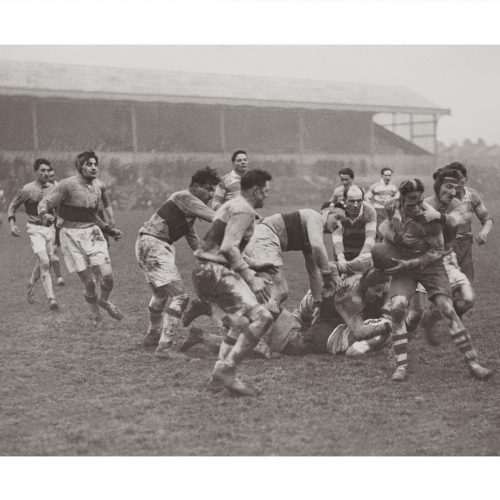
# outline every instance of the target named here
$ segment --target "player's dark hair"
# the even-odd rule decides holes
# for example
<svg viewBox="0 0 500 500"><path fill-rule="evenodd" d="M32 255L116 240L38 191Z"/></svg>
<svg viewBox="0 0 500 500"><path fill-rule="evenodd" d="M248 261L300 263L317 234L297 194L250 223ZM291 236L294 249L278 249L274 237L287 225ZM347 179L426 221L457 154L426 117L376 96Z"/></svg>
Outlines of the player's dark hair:
<svg viewBox="0 0 500 500"><path fill-rule="evenodd" d="M38 170L42 164L44 164L50 167L51 167L51 163L47 159L41 158L39 158L35 160L33 166L35 172L38 171ZM51 168L52 170L54 169L52 168Z"/></svg>
<svg viewBox="0 0 500 500"><path fill-rule="evenodd" d="M202 185L206 184L215 185L219 183L221 179L218 175L216 170L211 168L210 166L207 166L202 169L197 170L192 176L191 181L190 188L194 184Z"/></svg>
<svg viewBox="0 0 500 500"><path fill-rule="evenodd" d="M448 165L445 167L449 167L459 171L463 176L463 177L467 179L467 170L465 166L462 163L458 162L453 162Z"/></svg>
<svg viewBox="0 0 500 500"><path fill-rule="evenodd" d="M258 169L252 169L245 173L241 178L241 190L245 191L255 187L263 188L267 182L272 180L271 174L264 170Z"/></svg>
<svg viewBox="0 0 500 500"><path fill-rule="evenodd" d="M378 284L384 284L388 282L390 278L390 276L386 274L382 271L374 268L370 268L370 269L364 272L361 278L360 283L360 290L363 297L370 286L374 286Z"/></svg>
<svg viewBox="0 0 500 500"><path fill-rule="evenodd" d="M81 171L82 166L91 158L95 159L96 163L97 166L99 162L99 161L97 156L95 152L91 150L89 150L81 153L77 155L75 162L75 165L78 170Z"/></svg>
<svg viewBox="0 0 500 500"><path fill-rule="evenodd" d="M345 168L341 168L343 169L339 170L338 175L347 175L352 179L354 179L355 176L353 171L351 168L347 167Z"/></svg>
<svg viewBox="0 0 500 500"><path fill-rule="evenodd" d="M242 150L236 150L236 151L232 153L231 160L231 161L233 164L236 158L239 154L245 154L247 157L247 155L246 151Z"/></svg>
<svg viewBox="0 0 500 500"><path fill-rule="evenodd" d="M425 189L421 181L418 178L408 179L401 182L399 189L400 196L404 196L409 193L414 192L419 192L423 193Z"/></svg>
<svg viewBox="0 0 500 500"><path fill-rule="evenodd" d="M440 190L443 183L446 178L450 178L455 180L458 182L462 181L464 177L458 169L450 167L450 165L439 169L433 174L434 182L433 188L436 195L439 195Z"/></svg>
<svg viewBox="0 0 500 500"><path fill-rule="evenodd" d="M389 167L384 167L380 170L380 174L383 175L385 171L390 171L392 175L392 173L394 173L393 169Z"/></svg>

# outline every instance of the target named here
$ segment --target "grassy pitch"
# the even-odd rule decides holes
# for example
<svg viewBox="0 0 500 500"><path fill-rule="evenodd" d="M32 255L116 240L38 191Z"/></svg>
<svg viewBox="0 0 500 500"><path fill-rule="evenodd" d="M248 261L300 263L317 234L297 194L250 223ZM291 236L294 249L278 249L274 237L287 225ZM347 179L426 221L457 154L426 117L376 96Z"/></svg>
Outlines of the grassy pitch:
<svg viewBox="0 0 500 500"><path fill-rule="evenodd" d="M150 213L126 212L117 214L118 225L126 234L121 242L111 244L111 255L115 273L115 289L112 298L127 316L119 323L106 316L103 328L96 330L91 327L81 285L76 275L66 276L67 287L55 289L62 310L58 313L49 312L40 283L36 289L36 304L29 306L23 296L34 259L21 215L22 239L10 237L5 223L1 232L2 333L0 337L0 455L474 455L499 455L500 449L499 425L500 373L485 383L472 380L445 330L441 327L439 347L430 347L420 334L410 345L410 378L400 385L390 382L391 371L386 350L353 360L340 356L320 355L274 360L250 359L242 364L241 375L264 391L258 398L240 398L207 392L204 386L216 357L202 346L194 347L184 362L155 359L153 352L139 345L147 326L147 304L151 295L133 255L137 230ZM475 248L477 307L464 319L485 364L499 372L499 269L496 252L500 245L500 230L495 227L486 246ZM307 289L307 279L301 254L293 252L285 256L285 271L292 292L286 306L293 310ZM193 257L184 241L176 243L178 266L191 291L190 274ZM194 324L216 331L211 320L201 317ZM495 218L500 220L500 205L488 204ZM270 206L264 215L281 210Z"/></svg>

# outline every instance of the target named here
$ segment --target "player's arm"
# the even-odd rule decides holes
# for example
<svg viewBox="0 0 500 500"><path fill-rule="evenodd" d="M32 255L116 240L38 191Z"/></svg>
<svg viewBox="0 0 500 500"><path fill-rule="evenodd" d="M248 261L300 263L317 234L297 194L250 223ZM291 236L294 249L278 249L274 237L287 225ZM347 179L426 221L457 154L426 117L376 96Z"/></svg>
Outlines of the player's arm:
<svg viewBox="0 0 500 500"><path fill-rule="evenodd" d="M224 200L226 192L226 188L221 181L217 186L215 190L214 197L212 201L212 208L214 211L218 209L222 204Z"/></svg>
<svg viewBox="0 0 500 500"><path fill-rule="evenodd" d="M342 265L345 261L343 241L343 226L341 223L334 231L332 234L332 242L335 256L337 260Z"/></svg>
<svg viewBox="0 0 500 500"><path fill-rule="evenodd" d="M112 206L111 200L110 200L107 188L105 186L101 186L101 199L103 206L104 212L105 212L109 222L109 225L113 227L115 224L114 216L114 212Z"/></svg>
<svg viewBox="0 0 500 500"><path fill-rule="evenodd" d="M9 205L7 213L11 234L14 236L20 236L20 231L16 224L16 219L15 214L20 205L26 201L27 197L27 193L24 189L20 189L15 196Z"/></svg>
<svg viewBox="0 0 500 500"><path fill-rule="evenodd" d="M475 236L475 239L478 244L482 244L486 243L489 234L493 226L494 222L492 218L489 214L487 209L479 195L474 195L473 202L472 206L475 214L480 221L483 227Z"/></svg>
<svg viewBox="0 0 500 500"><path fill-rule="evenodd" d="M38 205L38 214L41 218L42 222L48 225L52 223L55 217L52 212L60 205L60 203L66 199L68 193L65 182L63 181L57 184L54 189L41 200Z"/></svg>
<svg viewBox="0 0 500 500"><path fill-rule="evenodd" d="M375 188L376 184L372 184L366 193L365 197L368 202L372 204L373 204L374 190L374 186Z"/></svg>
<svg viewBox="0 0 500 500"><path fill-rule="evenodd" d="M366 225L365 226L365 241L363 246L360 252L360 255L370 253L375 243L375 239L377 227L377 217L376 212L374 208L370 206L365 206Z"/></svg>
<svg viewBox="0 0 500 500"><path fill-rule="evenodd" d="M232 270L238 273L249 286L259 301L264 302L268 300L270 296L267 288L268 284L267 280L255 276L249 265L244 259L239 248L244 235L254 222L254 215L247 213L238 213L231 216L228 221L220 248L220 250L228 262Z"/></svg>
<svg viewBox="0 0 500 500"><path fill-rule="evenodd" d="M197 250L199 247L201 243L200 239L197 234L194 228L194 223L190 228L188 232L186 233L185 238L188 244L193 251Z"/></svg>

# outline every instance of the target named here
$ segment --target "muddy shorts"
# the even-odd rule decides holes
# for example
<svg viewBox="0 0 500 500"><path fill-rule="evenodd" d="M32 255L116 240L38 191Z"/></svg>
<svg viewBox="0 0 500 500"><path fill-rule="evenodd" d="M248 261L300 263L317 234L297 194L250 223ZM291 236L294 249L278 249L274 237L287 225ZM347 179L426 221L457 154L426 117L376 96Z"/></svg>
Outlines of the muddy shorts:
<svg viewBox="0 0 500 500"><path fill-rule="evenodd" d="M66 266L70 273L83 271L89 267L110 264L110 261L107 244L101 231L98 226L94 225L86 228L68 228L62 227L60 231L60 237L61 249L63 253Z"/></svg>
<svg viewBox="0 0 500 500"><path fill-rule="evenodd" d="M279 267L283 265L281 245L278 235L266 224L261 223L256 225L252 237L245 250L245 254L246 254L253 258L258 262L267 262Z"/></svg>
<svg viewBox="0 0 500 500"><path fill-rule="evenodd" d="M54 226L45 226L27 223L26 230L30 240L33 251L36 254L42 252L46 252L51 262L59 260L55 252L55 230Z"/></svg>
<svg viewBox="0 0 500 500"><path fill-rule="evenodd" d="M235 272L221 264L216 263L209 261L197 260L192 273L192 279L195 290L199 298L203 301L212 304L212 312L216 319L222 320L223 318L228 317L235 323L244 316L249 317L252 310L259 306L257 299L247 283Z"/></svg>
<svg viewBox="0 0 500 500"><path fill-rule="evenodd" d="M150 235L143 234L139 236L136 242L135 249L136 258L141 268L145 274L146 280L152 287L156 288L176 282L182 279L175 263L175 247L170 244Z"/></svg>
<svg viewBox="0 0 500 500"><path fill-rule="evenodd" d="M464 272L460 269L455 252L453 252L443 257L443 263L446 271L448 275L449 280L452 291L459 287L463 285L470 285L469 279Z"/></svg>
<svg viewBox="0 0 500 500"><path fill-rule="evenodd" d="M461 270L467 277L472 284L474 273L472 253L472 236L465 235L467 236L457 236L455 240L453 245L453 249L457 257L457 261L459 266Z"/></svg>

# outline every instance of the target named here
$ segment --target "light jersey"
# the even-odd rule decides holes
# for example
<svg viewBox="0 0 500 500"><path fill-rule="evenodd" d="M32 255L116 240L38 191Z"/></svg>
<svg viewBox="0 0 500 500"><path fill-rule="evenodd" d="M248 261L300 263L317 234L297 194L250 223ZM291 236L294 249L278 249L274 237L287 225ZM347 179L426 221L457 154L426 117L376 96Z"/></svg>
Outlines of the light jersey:
<svg viewBox="0 0 500 500"><path fill-rule="evenodd" d="M90 227L95 224L98 209L101 196L101 192L96 179L94 179L89 183L80 175L76 175L62 180L56 185L51 193L43 198L40 202L38 208L38 213L46 212L54 208L58 208L58 227L71 228L85 228Z"/></svg>
<svg viewBox="0 0 500 500"><path fill-rule="evenodd" d="M223 176L220 181L216 188L212 204L213 209L215 210L223 204L229 200L233 199L241 194L241 176L233 170L231 172Z"/></svg>
<svg viewBox="0 0 500 500"><path fill-rule="evenodd" d="M344 203L345 199L344 198L344 193L345 189L343 185L335 188L329 201L333 203L338 203L336 202Z"/></svg>
<svg viewBox="0 0 500 500"><path fill-rule="evenodd" d="M375 242L377 223L377 218L375 209L367 202L363 202L358 216L354 219L347 217L343 220L341 225L333 232L332 237L333 244L336 255L343 254L355 254L366 253L370 251Z"/></svg>
<svg viewBox="0 0 500 500"><path fill-rule="evenodd" d="M439 201L435 195L424 199L426 200L423 201L440 212L447 215L447 220L442 228L444 241L444 245L445 249L450 249L454 241L457 230L458 224L465 219L467 208L465 203L455 198L445 208Z"/></svg>
<svg viewBox="0 0 500 500"><path fill-rule="evenodd" d="M398 192L398 189L396 185L392 183L386 184L381 178L379 181L371 185L367 193L367 198L371 200L375 209L384 209L385 203L396 196Z"/></svg>
<svg viewBox="0 0 500 500"><path fill-rule="evenodd" d="M386 240L396 245L404 259L410 259L420 257L431 252L441 251L444 247L444 242L441 225L440 221L426 222L419 218L408 218L403 221L401 212L399 199L393 199L386 203L385 209L388 217L380 226L379 230Z"/></svg>
<svg viewBox="0 0 500 500"><path fill-rule="evenodd" d="M198 248L199 244L199 239L194 229L194 223L197 218L210 222L214 219L215 212L187 189L173 193L161 207L158 211L153 214L150 219L143 224L139 231L139 234L148 234L171 244L184 236L192 249Z"/></svg>
<svg viewBox="0 0 500 500"><path fill-rule="evenodd" d="M24 203L27 216L27 220L31 223L40 224L41 220L38 214L38 206L40 201L45 197L54 191L55 187L53 184L49 183L43 185L37 180L36 180L23 186L23 188L18 191L8 208L8 217L14 217L16 211L22 203L23 205Z"/></svg>
<svg viewBox="0 0 500 500"><path fill-rule="evenodd" d="M472 237L472 219L475 214L483 226L487 220L493 220L489 214L483 202L479 193L473 189L465 187L462 201L465 203L467 214L465 221L458 226L457 231L457 237Z"/></svg>
<svg viewBox="0 0 500 500"><path fill-rule="evenodd" d="M253 234L255 225L255 221L257 214L253 208L243 196L237 196L222 205L215 213L213 221L207 232L201 242L200 249L195 252L196 257L202 259L220 263L229 266L230 264L220 250L221 245L225 237L226 228L232 219L233 223L237 217L238 223L242 225L243 235L240 241L230 242L238 247L241 253L250 240ZM236 268L244 262L242 256L239 262L233 263L231 267Z"/></svg>

